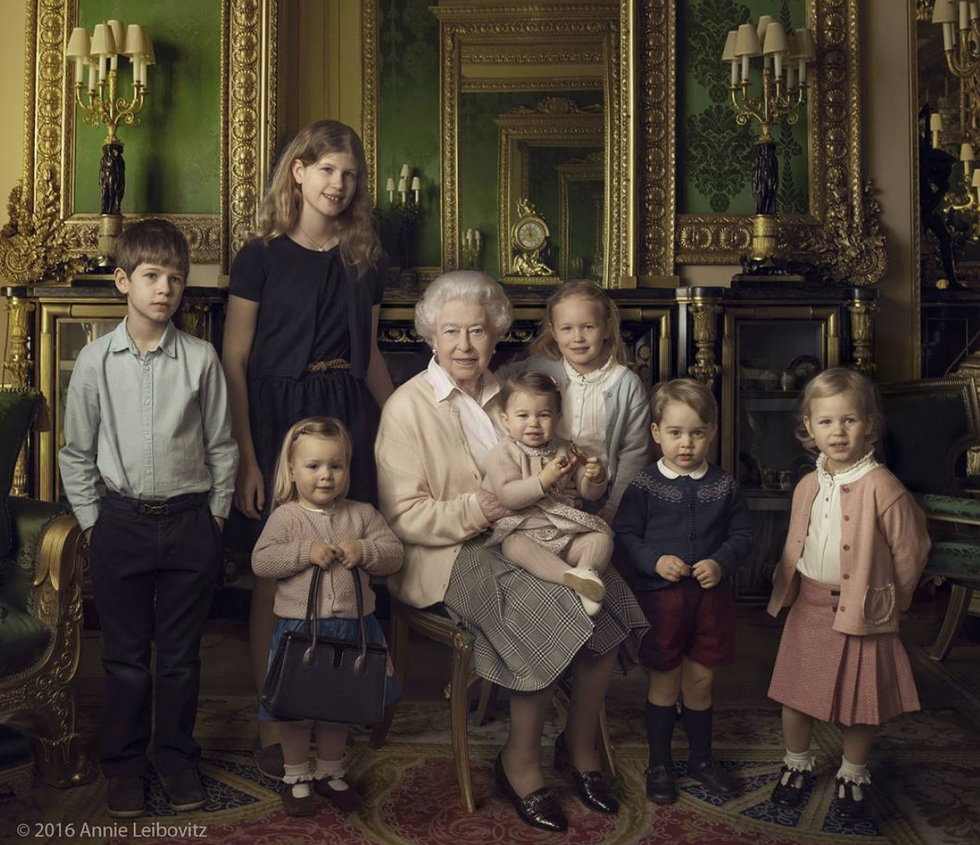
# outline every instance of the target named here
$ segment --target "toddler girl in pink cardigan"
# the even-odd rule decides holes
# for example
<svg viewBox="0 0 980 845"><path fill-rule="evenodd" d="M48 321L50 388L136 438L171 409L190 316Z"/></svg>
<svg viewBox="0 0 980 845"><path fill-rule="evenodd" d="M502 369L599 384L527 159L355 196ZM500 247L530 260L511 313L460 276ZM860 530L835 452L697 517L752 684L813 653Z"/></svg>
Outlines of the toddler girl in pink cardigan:
<svg viewBox="0 0 980 845"><path fill-rule="evenodd" d="M375 596L370 584L371 575L386 576L401 568L404 548L380 514L369 504L347 500L353 444L347 431L336 418L311 417L295 423L286 434L276 466L273 496L275 506L253 550L252 563L256 576L278 580L274 608L277 619L270 644L270 663L285 632L303 630L314 566L324 570L317 602L317 636L357 641L359 626L354 578L361 580L367 641L384 645L384 634L374 614ZM284 762L282 801L287 816L314 816L317 811L313 793L329 800L336 808L349 813L361 807L362 798L346 779L342 761L347 735L347 725L320 721L315 723L317 752L316 769L310 767L311 722L280 718L261 707L259 720L279 723ZM385 690L386 707L398 696L397 684L391 676Z"/></svg>
<svg viewBox="0 0 980 845"><path fill-rule="evenodd" d="M835 810L842 819L865 818L870 777L867 765L876 729L882 722L901 713L920 709L909 660L898 636L900 612L907 609L924 567L930 546L923 514L899 480L875 459L874 445L878 443L883 423L872 382L853 370L837 368L820 373L806 386L801 405L802 428L796 433L807 450L819 452L816 471L802 478L793 495L790 526L768 610L775 617L782 607L792 606L785 624L768 695L783 705L782 720L787 753L771 800L785 807L799 806L814 759L810 749L813 718L841 724L844 755L836 775Z"/></svg>
<svg viewBox="0 0 980 845"><path fill-rule="evenodd" d="M499 545L506 558L545 581L568 586L578 594L587 613L593 617L600 609L606 590L600 574L608 565L613 549L612 532L601 518L578 509L582 499L596 500L607 490L608 474L597 457L585 455L571 443L555 436L561 413L562 399L558 384L548 375L531 371L506 381L499 394L501 423L511 436L498 442L487 458L483 487L493 493L504 507L516 512L496 521L488 545Z"/></svg>

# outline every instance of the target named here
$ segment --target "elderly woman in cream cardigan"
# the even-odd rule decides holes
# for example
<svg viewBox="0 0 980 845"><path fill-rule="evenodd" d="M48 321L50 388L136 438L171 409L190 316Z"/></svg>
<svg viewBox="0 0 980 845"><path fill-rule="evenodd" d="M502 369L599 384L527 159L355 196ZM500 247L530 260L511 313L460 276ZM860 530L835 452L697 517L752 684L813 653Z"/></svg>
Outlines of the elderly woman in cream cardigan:
<svg viewBox="0 0 980 845"><path fill-rule="evenodd" d="M543 726L558 677L570 666L575 679L567 721L555 747L555 766L571 773L586 805L599 812L617 813L618 801L601 774L596 745L598 715L612 673L635 666L639 642L648 625L631 592L611 566L602 576L607 591L600 613L590 618L573 590L544 580L509 562L485 541L494 522L512 514L482 485L487 457L500 438L497 380L488 369L496 345L511 328L511 306L501 285L477 271L451 271L431 282L416 307L416 329L434 351L427 368L399 388L384 406L376 446L381 510L405 546L404 568L389 579L389 590L395 599L419 609L439 605L475 636L474 659L477 674L509 690L510 722L508 738L494 765L497 785L527 824L547 830L567 830L567 820L542 775L540 749Z"/></svg>

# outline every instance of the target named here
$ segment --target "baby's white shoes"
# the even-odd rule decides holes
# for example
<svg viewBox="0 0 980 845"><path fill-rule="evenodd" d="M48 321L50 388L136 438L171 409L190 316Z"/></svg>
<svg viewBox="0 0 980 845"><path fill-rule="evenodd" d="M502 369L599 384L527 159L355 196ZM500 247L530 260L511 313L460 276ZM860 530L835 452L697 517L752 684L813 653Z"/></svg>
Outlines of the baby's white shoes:
<svg viewBox="0 0 980 845"><path fill-rule="evenodd" d="M605 593L605 587L601 578L594 570L585 568L576 568L566 571L563 577L564 583L578 594L586 613L590 616L595 616L601 608Z"/></svg>

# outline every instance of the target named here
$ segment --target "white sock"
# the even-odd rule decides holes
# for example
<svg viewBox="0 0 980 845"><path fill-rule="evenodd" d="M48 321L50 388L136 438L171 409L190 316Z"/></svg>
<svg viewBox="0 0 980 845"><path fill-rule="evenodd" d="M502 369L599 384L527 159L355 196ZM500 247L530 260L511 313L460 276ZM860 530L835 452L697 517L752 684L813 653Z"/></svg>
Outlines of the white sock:
<svg viewBox="0 0 980 845"><path fill-rule="evenodd" d="M330 780L330 787L338 791L343 791L349 788L345 780L345 773L342 759L333 761L325 760L317 757L316 764L315 779L320 780L326 778Z"/></svg>
<svg viewBox="0 0 980 845"><path fill-rule="evenodd" d="M311 794L309 785L309 781L314 777L309 762L306 762L301 764L295 765L284 764L284 771L283 782L288 785L291 785L291 790L294 797L301 798L307 797Z"/></svg>
<svg viewBox="0 0 980 845"><path fill-rule="evenodd" d="M792 752L787 749L782 762L790 769L800 772L808 772L813 771L815 759L813 753L809 750L800 753Z"/></svg>
<svg viewBox="0 0 980 845"><path fill-rule="evenodd" d="M849 762L846 758L842 757L842 762L835 778L854 784L853 791L853 796L856 801L861 801L863 798L863 792L861 786L871 783L870 773L867 765L857 765ZM844 798L844 788L842 784L838 789L838 798Z"/></svg>

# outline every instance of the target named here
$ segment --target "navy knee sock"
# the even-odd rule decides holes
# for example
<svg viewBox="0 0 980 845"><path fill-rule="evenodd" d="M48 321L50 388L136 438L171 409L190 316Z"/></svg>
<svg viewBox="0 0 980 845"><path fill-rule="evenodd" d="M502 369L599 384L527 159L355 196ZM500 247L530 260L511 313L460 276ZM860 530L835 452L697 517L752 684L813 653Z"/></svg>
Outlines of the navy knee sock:
<svg viewBox="0 0 980 845"><path fill-rule="evenodd" d="M676 708L672 706L660 706L647 702L645 711L647 735L650 753L649 760L649 766L672 763L671 742L676 716Z"/></svg>
<svg viewBox="0 0 980 845"><path fill-rule="evenodd" d="M710 707L704 710L693 710L684 706L682 716L690 750L689 762L697 764L703 762L711 757L712 751L712 731L713 709Z"/></svg>

